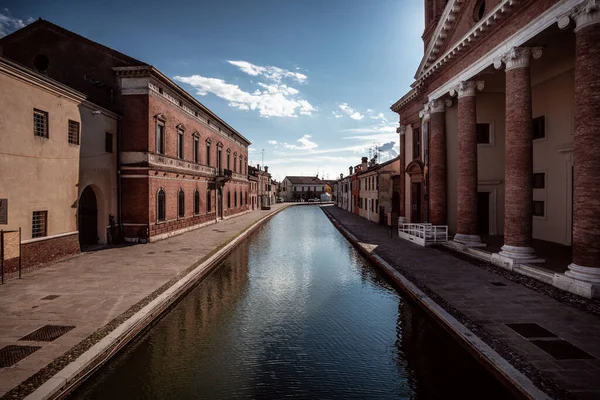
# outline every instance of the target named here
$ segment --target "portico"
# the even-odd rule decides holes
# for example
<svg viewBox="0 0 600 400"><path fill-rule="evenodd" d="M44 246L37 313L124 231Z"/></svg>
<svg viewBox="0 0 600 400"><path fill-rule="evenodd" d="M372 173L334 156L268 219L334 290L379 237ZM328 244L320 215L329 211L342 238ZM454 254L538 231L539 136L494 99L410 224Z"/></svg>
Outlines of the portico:
<svg viewBox="0 0 600 400"><path fill-rule="evenodd" d="M600 297L596 287L600 282L600 141L597 137L600 123L600 77L597 66L600 61L600 20L599 5L594 0L578 1L574 0L542 5L505 1L487 12L461 37L453 42L442 35L458 23L450 17L471 3L450 0L428 45L411 91L391 107L400 115L401 155L405 158L404 215L406 222L418 222L410 211L415 206L411 190L415 174L414 165L422 165L423 199L422 221L438 225L448 225L458 247L486 247L485 239L491 236L502 235L504 244L490 259L497 264L510 269L517 264L535 264L543 267L544 260L533 248L534 239L573 247L573 260L563 274L556 274L553 279L554 285L587 297ZM518 23L507 19L521 15Z"/></svg>

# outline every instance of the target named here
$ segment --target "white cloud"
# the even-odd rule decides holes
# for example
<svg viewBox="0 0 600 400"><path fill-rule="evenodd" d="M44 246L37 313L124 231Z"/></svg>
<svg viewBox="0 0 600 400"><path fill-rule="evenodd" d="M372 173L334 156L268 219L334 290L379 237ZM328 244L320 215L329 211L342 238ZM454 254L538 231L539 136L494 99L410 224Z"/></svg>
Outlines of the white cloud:
<svg viewBox="0 0 600 400"><path fill-rule="evenodd" d="M357 111L352 108L346 103L343 103L339 105L340 110L351 118L357 120L361 120L365 117Z"/></svg>
<svg viewBox="0 0 600 400"><path fill-rule="evenodd" d="M337 118L342 118L343 116L342 114L335 111L332 111L332 115L333 113L334 118L339 119Z"/></svg>
<svg viewBox="0 0 600 400"><path fill-rule="evenodd" d="M305 83L307 79L307 76L298 72L294 72L274 66L260 66L244 61L237 61L227 60L230 64L238 67L243 72L252 76L257 76L262 75L267 79L279 83L284 79L291 79L301 83Z"/></svg>
<svg viewBox="0 0 600 400"><path fill-rule="evenodd" d="M268 143L272 145L277 145L278 142L275 140L268 140Z"/></svg>
<svg viewBox="0 0 600 400"><path fill-rule="evenodd" d="M25 20L13 17L7 8L4 8L0 13L0 37L3 37L13 32L14 31L22 28L34 21L33 17Z"/></svg>
<svg viewBox="0 0 600 400"><path fill-rule="evenodd" d="M283 143L283 147L293 150L311 150L318 147L316 143L311 141L312 136L307 134L303 136L297 140L297 143L300 143L300 145L292 145L294 144Z"/></svg>
<svg viewBox="0 0 600 400"><path fill-rule="evenodd" d="M341 130L340 132L355 133L393 133L397 136L396 131L397 125L393 124L380 124L376 125L373 125L365 127L348 129Z"/></svg>
<svg viewBox="0 0 600 400"><path fill-rule="evenodd" d="M387 117L386 119L383 113L380 113L374 116L370 116L370 118L375 120L379 120L383 123L384 123L388 122Z"/></svg>
<svg viewBox="0 0 600 400"><path fill-rule="evenodd" d="M257 110L262 117L296 117L299 115L312 115L317 109L307 101L296 97L299 91L284 84L279 84L269 85L259 82L258 86L264 90L256 89L252 94L243 90L237 85L228 83L221 79L204 77L199 75L187 76L189 77L176 76L173 78L177 81L189 84L195 88L198 95L202 96L212 93L221 98L229 102L229 106L243 110Z"/></svg>
<svg viewBox="0 0 600 400"><path fill-rule="evenodd" d="M248 149L249 154L250 153L252 153L256 152L256 148L250 147Z"/></svg>

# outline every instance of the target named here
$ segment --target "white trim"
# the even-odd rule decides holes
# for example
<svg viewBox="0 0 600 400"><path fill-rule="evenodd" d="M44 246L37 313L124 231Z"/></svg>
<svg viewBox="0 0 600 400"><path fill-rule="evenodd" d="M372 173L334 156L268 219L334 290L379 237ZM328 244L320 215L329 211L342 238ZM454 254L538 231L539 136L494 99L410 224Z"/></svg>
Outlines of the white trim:
<svg viewBox="0 0 600 400"><path fill-rule="evenodd" d="M528 40L534 37L555 23L559 17L569 11L583 0L565 0L558 3L543 13L537 18L530 22L528 26L522 29L509 38L475 62L469 67L459 73L428 95L429 101L434 100L444 95L460 82L468 80L494 63L494 61L508 51L513 47L520 46Z"/></svg>
<svg viewBox="0 0 600 400"><path fill-rule="evenodd" d="M27 244L44 241L47 240L54 239L62 237L74 235L79 233L79 231L74 231L72 232L68 232L54 235L35 238L24 240L21 241L21 244Z"/></svg>

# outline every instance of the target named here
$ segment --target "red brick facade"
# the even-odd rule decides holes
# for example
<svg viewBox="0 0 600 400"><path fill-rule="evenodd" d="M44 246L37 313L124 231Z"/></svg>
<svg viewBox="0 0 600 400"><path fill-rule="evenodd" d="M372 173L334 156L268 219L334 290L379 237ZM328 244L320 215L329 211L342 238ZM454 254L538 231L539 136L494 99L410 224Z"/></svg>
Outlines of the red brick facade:
<svg viewBox="0 0 600 400"><path fill-rule="evenodd" d="M429 162L430 168L429 172L430 212L430 220L433 225L446 225L447 203L446 204L447 169L445 121L445 116L444 112L432 112L430 119L430 151Z"/></svg>

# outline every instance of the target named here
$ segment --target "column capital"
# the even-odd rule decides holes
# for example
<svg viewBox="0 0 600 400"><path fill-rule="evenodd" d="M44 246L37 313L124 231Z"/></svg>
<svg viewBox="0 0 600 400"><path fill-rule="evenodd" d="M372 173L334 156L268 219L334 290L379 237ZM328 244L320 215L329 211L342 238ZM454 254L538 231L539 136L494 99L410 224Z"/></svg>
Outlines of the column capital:
<svg viewBox="0 0 600 400"><path fill-rule="evenodd" d="M460 81L457 85L450 89L450 95L453 96L458 94L458 98L470 96L475 96L476 90L483 91L485 81Z"/></svg>
<svg viewBox="0 0 600 400"><path fill-rule="evenodd" d="M506 71L516 68L520 68L529 67L531 58L538 59L542 56L542 47L514 47L494 61L494 67L499 70L504 63L506 67Z"/></svg>
<svg viewBox="0 0 600 400"><path fill-rule="evenodd" d="M406 130L406 126L404 125L399 125L399 126L396 130L396 131L400 136L404 135Z"/></svg>
<svg viewBox="0 0 600 400"><path fill-rule="evenodd" d="M430 114L431 110L429 104L430 103L425 103L423 107L424 108L419 111L419 118L424 119L422 120L427 120L430 118Z"/></svg>
<svg viewBox="0 0 600 400"><path fill-rule="evenodd" d="M429 107L431 113L436 113L445 112L445 110L446 106L451 106L452 103L451 100L447 100L435 99L428 103ZM450 102L450 104L447 103Z"/></svg>
<svg viewBox="0 0 600 400"><path fill-rule="evenodd" d="M567 29L573 19L575 25L574 31L576 32L583 28L600 22L600 0L587 0L582 3L578 4L566 13L557 18L558 25L560 29Z"/></svg>

